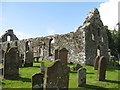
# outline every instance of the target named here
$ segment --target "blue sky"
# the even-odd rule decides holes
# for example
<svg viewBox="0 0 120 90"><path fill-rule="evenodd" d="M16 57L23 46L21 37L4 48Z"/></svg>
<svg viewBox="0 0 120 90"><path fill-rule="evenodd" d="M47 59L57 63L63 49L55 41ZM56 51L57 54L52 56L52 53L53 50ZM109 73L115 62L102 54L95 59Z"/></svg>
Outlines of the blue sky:
<svg viewBox="0 0 120 90"><path fill-rule="evenodd" d="M2 9L0 9L0 12L1 10L2 14L0 14L0 21L2 21L2 27L0 27L0 35L4 33L5 31L9 29L13 29L15 33L18 37L20 39L26 38L37 37L45 36L53 34L59 34L68 33L73 31L83 23L89 11L94 8L99 8L100 6L103 2L2 2L1 4L0 2L0 7L2 4Z"/></svg>

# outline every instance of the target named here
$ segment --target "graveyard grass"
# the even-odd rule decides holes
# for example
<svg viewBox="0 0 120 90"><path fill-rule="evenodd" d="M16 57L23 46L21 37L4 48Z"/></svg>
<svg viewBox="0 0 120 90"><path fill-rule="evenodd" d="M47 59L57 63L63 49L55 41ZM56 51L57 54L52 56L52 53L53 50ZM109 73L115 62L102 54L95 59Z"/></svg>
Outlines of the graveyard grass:
<svg viewBox="0 0 120 90"><path fill-rule="evenodd" d="M120 72L120 67L118 68L119 67L115 67L108 65L107 67L106 76L106 80L104 81L98 81L97 78L97 70L93 70L93 66L87 66L83 65L83 67L84 67L87 69L87 73L86 77L87 77L86 81L86 85L82 87L78 87L77 84L77 75L78 77L77 71L72 71L70 72L69 83L69 88L79 88L84 90L85 89L101 88L103 89L106 88L116 88L120 87L120 77L119 79L118 75ZM2 88L30 88L32 87L31 80L31 76L36 73L39 73L40 69L40 63L34 63L34 66L32 67L25 67L19 68L20 77L17 79L7 80L3 79L2 82ZM45 64L46 67L51 65L54 62L46 61L42 61L46 63ZM75 64L71 65L67 65L70 66L74 66ZM0 77L1 79L1 75Z"/></svg>

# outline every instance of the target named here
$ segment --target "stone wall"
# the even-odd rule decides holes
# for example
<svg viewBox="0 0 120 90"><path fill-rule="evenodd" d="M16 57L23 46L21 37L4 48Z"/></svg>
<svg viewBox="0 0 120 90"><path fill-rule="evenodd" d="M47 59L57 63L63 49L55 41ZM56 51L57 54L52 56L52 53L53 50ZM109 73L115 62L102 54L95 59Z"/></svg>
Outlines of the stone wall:
<svg viewBox="0 0 120 90"><path fill-rule="evenodd" d="M28 40L29 42L29 46L31 51L35 51L32 49L35 47L39 47L40 49L40 53L38 55L41 57L39 58L45 60L49 60L53 61L55 58L55 50L57 50L59 48L66 48L68 51L68 62L78 63L90 65L93 65L93 61L95 58L97 54L98 48L100 51L100 56L106 56L107 59L108 57L108 43L106 31L104 30L104 26L100 18L100 16L98 10L98 9L94 8L96 9L91 10L82 26L77 28L76 32L72 32L65 34L60 35L58 34L50 36L42 37L33 38L20 40L18 41L13 41L9 42L11 43L11 46L15 46L15 44L16 42L18 43L18 47L20 54L24 54L25 50L25 44ZM8 42L3 42L2 47L2 48L5 52L6 47ZM50 39L52 38L54 42L53 41L50 45ZM51 53L51 55L48 54Z"/></svg>

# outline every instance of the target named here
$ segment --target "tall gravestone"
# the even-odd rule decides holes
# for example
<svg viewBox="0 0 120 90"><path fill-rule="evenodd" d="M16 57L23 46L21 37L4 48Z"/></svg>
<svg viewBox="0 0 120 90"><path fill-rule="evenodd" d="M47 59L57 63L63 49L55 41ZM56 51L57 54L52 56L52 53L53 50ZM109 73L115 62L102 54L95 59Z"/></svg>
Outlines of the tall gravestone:
<svg viewBox="0 0 120 90"><path fill-rule="evenodd" d="M67 63L68 57L68 50L65 48L63 48L59 50L58 54L58 58L64 62Z"/></svg>
<svg viewBox="0 0 120 90"><path fill-rule="evenodd" d="M4 67L4 78L7 79L13 79L18 77L19 75L19 59L18 48L16 47L11 47L13 48L9 48L6 52L5 54Z"/></svg>
<svg viewBox="0 0 120 90"><path fill-rule="evenodd" d="M58 49L56 49L55 52L55 60L59 59L58 58Z"/></svg>
<svg viewBox="0 0 120 90"><path fill-rule="evenodd" d="M40 67L41 73L43 73L44 75L45 71L45 67L44 62L41 62L41 66Z"/></svg>
<svg viewBox="0 0 120 90"><path fill-rule="evenodd" d="M100 81L104 81L105 80L106 70L106 66L107 62L105 57L103 56L101 56L99 61L98 70L98 80Z"/></svg>
<svg viewBox="0 0 120 90"><path fill-rule="evenodd" d="M32 90L43 90L43 86L44 80L43 81L44 75L41 73L37 73L33 75L32 78Z"/></svg>
<svg viewBox="0 0 120 90"><path fill-rule="evenodd" d="M46 83L45 81L45 87L43 88L58 88L56 89L61 88L66 88L67 90L69 83L69 72L70 68L63 62L60 60L56 60L52 66L46 68L45 75L45 79Z"/></svg>
<svg viewBox="0 0 120 90"><path fill-rule="evenodd" d="M33 53L29 50L27 51L26 51L24 56L25 56L24 60L25 58L24 62L25 60L24 65L26 67L32 67L33 65L33 59L34 61Z"/></svg>
<svg viewBox="0 0 120 90"><path fill-rule="evenodd" d="M24 66L27 67L32 67L33 66L33 62L34 58L33 53L30 49L29 46L28 42L29 44L28 40L25 44L25 48L24 59Z"/></svg>
<svg viewBox="0 0 120 90"><path fill-rule="evenodd" d="M98 65L100 57L98 56L97 55L94 61L94 70L98 70Z"/></svg>
<svg viewBox="0 0 120 90"><path fill-rule="evenodd" d="M78 71L78 87L82 86L86 84L86 69L84 68L80 68Z"/></svg>

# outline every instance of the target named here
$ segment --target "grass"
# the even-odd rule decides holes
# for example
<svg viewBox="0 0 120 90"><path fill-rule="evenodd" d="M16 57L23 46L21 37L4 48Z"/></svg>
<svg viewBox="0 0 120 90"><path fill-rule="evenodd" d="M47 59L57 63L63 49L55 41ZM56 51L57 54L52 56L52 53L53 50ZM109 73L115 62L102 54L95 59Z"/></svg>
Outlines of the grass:
<svg viewBox="0 0 120 90"><path fill-rule="evenodd" d="M87 89L100 88L118 88L118 83L120 86L120 80L117 79L119 79L118 77L118 73L120 73L120 67L118 68L119 67L115 67L108 65L107 67L106 76L106 80L104 81L98 81L97 78L97 70L93 70L93 66L87 66L83 65L83 67L87 69L87 73L86 77L87 77L86 81L86 85L82 87L77 87L77 71L72 71L72 73L70 73L69 84L69 88ZM5 88L30 88L32 87L31 80L32 75L36 73L40 72L40 63L34 63L34 66L32 67L27 67L19 68L20 77L17 79L7 80L3 79L5 80L2 80L2 87ZM54 62L46 61L42 61L45 62L45 66L47 67L51 65ZM67 65L70 66L74 66L74 64L72 65Z"/></svg>

